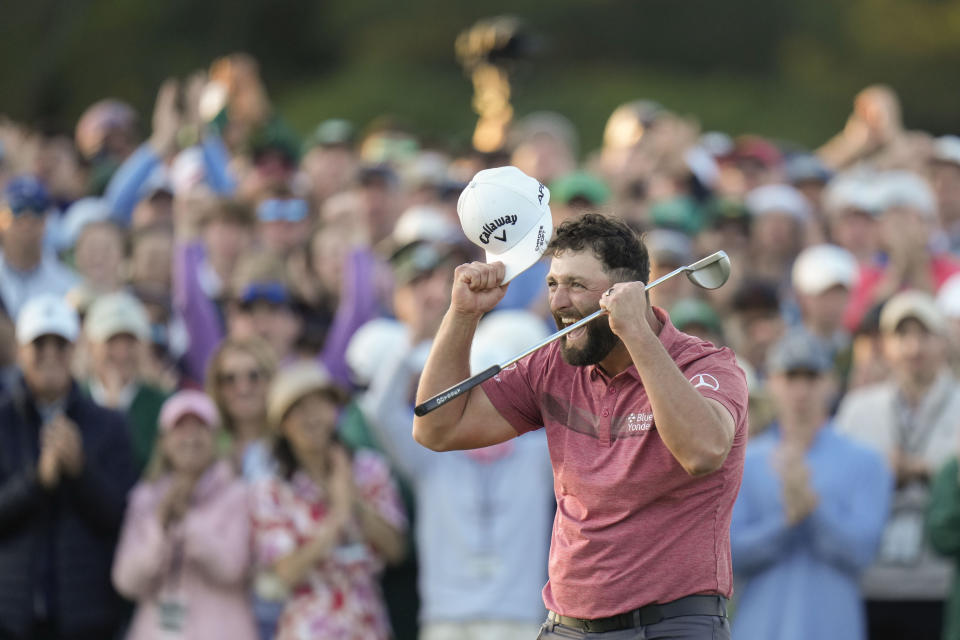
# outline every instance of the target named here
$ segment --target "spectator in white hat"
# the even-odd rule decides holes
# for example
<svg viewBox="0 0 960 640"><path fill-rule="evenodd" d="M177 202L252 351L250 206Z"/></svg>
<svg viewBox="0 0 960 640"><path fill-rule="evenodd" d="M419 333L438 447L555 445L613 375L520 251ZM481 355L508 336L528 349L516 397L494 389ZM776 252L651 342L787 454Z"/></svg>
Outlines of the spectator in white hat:
<svg viewBox="0 0 960 640"><path fill-rule="evenodd" d="M848 303L850 292L856 284L859 268L853 255L837 245L819 244L808 248L800 253L792 268L792 282L801 314L803 328L816 338L834 363L841 364L837 359L848 360L851 337L843 325L844 313Z"/></svg>
<svg viewBox="0 0 960 640"><path fill-rule="evenodd" d="M756 276L780 283L788 279L790 265L803 245L807 226L812 220L810 206L802 194L790 185L772 184L758 187L747 194L745 203L753 218L751 227L752 255L751 271Z"/></svg>
<svg viewBox="0 0 960 640"><path fill-rule="evenodd" d="M848 392L840 407L836 418L837 429L888 457L898 483L877 560L863 577L871 639L916 638L939 639L943 605L952 577L952 563L933 554L924 531L924 517L929 498L929 482L935 471L954 453L960 413L960 383L946 365L945 321L929 293L911 290L899 293L883 306L879 321L884 353L892 371L889 381Z"/></svg>
<svg viewBox="0 0 960 640"><path fill-rule="evenodd" d="M167 393L145 382L142 376L143 359L150 340L150 326L144 306L130 294L119 292L99 297L90 307L84 320L84 331L89 359L90 374L86 384L87 392L101 406L121 412L126 416L137 469L143 470L151 456L157 431L157 420L162 406L167 397Z"/></svg>
<svg viewBox="0 0 960 640"><path fill-rule="evenodd" d="M109 638L117 634L123 608L110 582L110 569L128 491L136 480L126 427L120 414L100 407L81 393L71 374L70 363L80 326L76 314L59 296L43 295L32 298L24 307L17 320L18 361L21 378L0 403L0 540L0 637L21 638L55 637L59 639Z"/></svg>
<svg viewBox="0 0 960 640"><path fill-rule="evenodd" d="M860 264L868 264L876 259L879 248L879 227L877 219L879 215L880 200L877 194L877 173L868 171L859 170L844 172L833 178L824 190L823 205L829 235L832 242L850 251Z"/></svg>
<svg viewBox="0 0 960 640"><path fill-rule="evenodd" d="M899 291L906 289L919 289L934 295L950 276L960 271L960 261L945 252L936 250L932 245L931 238L937 224L936 197L926 180L914 173L903 171L888 171L877 177L880 200L880 232L881 246L886 256L885 261L863 267L844 322L850 330L855 329L866 312L871 308L882 303Z"/></svg>

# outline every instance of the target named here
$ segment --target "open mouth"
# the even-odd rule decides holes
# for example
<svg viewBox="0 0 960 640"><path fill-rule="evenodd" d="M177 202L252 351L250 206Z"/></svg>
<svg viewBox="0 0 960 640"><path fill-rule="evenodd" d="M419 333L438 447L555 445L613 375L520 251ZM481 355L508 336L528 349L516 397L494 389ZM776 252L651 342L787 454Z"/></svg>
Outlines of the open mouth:
<svg viewBox="0 0 960 640"><path fill-rule="evenodd" d="M572 331L564 336L565 340L569 342L580 338L586 333L587 329L586 325L585 325L573 331ZM562 328L566 328L583 318L561 318Z"/></svg>

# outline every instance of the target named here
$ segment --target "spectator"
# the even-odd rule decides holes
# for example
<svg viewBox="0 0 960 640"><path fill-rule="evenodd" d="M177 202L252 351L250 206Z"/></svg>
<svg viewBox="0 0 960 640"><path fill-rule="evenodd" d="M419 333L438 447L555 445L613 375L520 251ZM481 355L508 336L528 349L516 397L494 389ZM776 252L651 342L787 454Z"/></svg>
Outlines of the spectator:
<svg viewBox="0 0 960 640"><path fill-rule="evenodd" d="M276 359L270 346L260 338L252 337L244 339L228 338L221 343L212 356L206 380L207 393L214 401L219 412L221 425L229 441L229 457L244 479L251 482L271 472L271 463L267 440L266 407L267 390L276 370Z"/></svg>
<svg viewBox="0 0 960 640"><path fill-rule="evenodd" d="M886 254L885 262L866 265L861 270L857 286L853 289L845 320L848 328L854 327L870 307L882 303L900 290L913 288L935 294L950 276L960 271L960 260L931 246L932 233L937 223L936 202L933 192L925 180L915 174L907 172L887 172L881 175L880 233L882 246Z"/></svg>
<svg viewBox="0 0 960 640"><path fill-rule="evenodd" d="M760 380L765 380L765 359L768 351L782 336L785 328L780 309L777 291L771 284L760 280L751 279L743 282L733 296L731 312L725 326L725 333L734 351L753 368Z"/></svg>
<svg viewBox="0 0 960 640"><path fill-rule="evenodd" d="M188 378L197 381L204 380L209 359L225 329L226 306L229 300L229 286L238 262L253 240L254 215L251 209L238 201L220 199L206 202L201 209L198 221L197 238L184 220L178 221L173 268L173 305L183 321L190 338L190 346L184 364Z"/></svg>
<svg viewBox="0 0 960 640"><path fill-rule="evenodd" d="M370 425L400 471L413 485L417 502L416 545L420 564L421 640L530 638L545 614L539 593L544 582L550 527L555 505L552 495L552 472L543 433L536 433L492 447L440 455L423 448L410 437L413 414L408 390L414 387L433 333L422 342L411 340L392 350L377 371L368 392L359 402ZM475 372L510 357L547 336L546 326L538 317L523 311L498 311L485 317L478 330L472 368Z"/></svg>
<svg viewBox="0 0 960 640"><path fill-rule="evenodd" d="M536 112L528 115L516 123L510 135L513 149L510 164L518 168L543 183L548 183L573 171L576 167L576 156L578 152L578 142L576 130L570 121L561 114L553 112Z"/></svg>
<svg viewBox="0 0 960 640"><path fill-rule="evenodd" d="M129 266L129 284L138 297L147 300L163 301L163 305L168 308L171 297L172 282L173 232L171 227L166 224L141 228L132 234L132 245ZM156 317L151 314L155 322Z"/></svg>
<svg viewBox="0 0 960 640"><path fill-rule="evenodd" d="M93 221L85 225L79 233L74 248L74 265L83 280L82 287L93 295L117 291L122 287L126 237L123 231L112 222L105 219L101 221Z"/></svg>
<svg viewBox="0 0 960 640"><path fill-rule="evenodd" d="M303 198L272 196L263 200L258 204L256 212L258 224L256 232L263 247L279 256L285 256L305 242L310 226L310 204Z"/></svg>
<svg viewBox="0 0 960 640"><path fill-rule="evenodd" d="M942 639L947 640L960 637L960 574L956 574L956 565L960 552L960 467L956 453L937 472L932 485L930 502L927 514L926 527L933 550L953 560L955 572L951 589L944 613Z"/></svg>
<svg viewBox="0 0 960 640"><path fill-rule="evenodd" d="M949 249L955 254L960 252L960 137L950 135L938 138L934 144L933 156L930 168L932 185L937 197L940 222L947 237Z"/></svg>
<svg viewBox="0 0 960 640"><path fill-rule="evenodd" d="M138 604L127 639L150 640L160 637L256 639L256 631L249 601L249 580L251 563L251 529L246 488L234 475L231 465L215 458L216 409L208 397L198 391L183 391L171 397L164 405L158 424L162 433L151 473L133 489L113 569L113 579L118 591Z"/></svg>
<svg viewBox="0 0 960 640"><path fill-rule="evenodd" d="M313 198L320 204L329 198L345 190L353 183L358 165L358 158L354 147L355 137L354 127L350 122L340 119L328 119L319 124L307 141L306 150L301 162L301 169L309 179Z"/></svg>
<svg viewBox="0 0 960 640"><path fill-rule="evenodd" d="M849 372L851 356L851 337L842 322L851 289L855 286L858 273L858 266L852 254L836 245L819 244L805 248L797 258L792 269L792 282L800 312L802 327L820 342L835 365L840 378L841 390Z"/></svg>
<svg viewBox="0 0 960 640"><path fill-rule="evenodd" d="M11 180L3 190L0 216L0 300L11 317L16 317L30 297L44 293L63 296L76 284L76 276L50 253L44 251L44 236L46 215L52 203L44 185L32 176L21 176Z"/></svg>
<svg viewBox="0 0 960 640"><path fill-rule="evenodd" d="M849 117L843 130L818 149L817 153L827 166L834 169L843 169L858 163L869 163L879 169L921 169L929 156L931 143L930 136L922 132L904 130L899 97L888 85L869 85L855 96L853 111Z"/></svg>
<svg viewBox="0 0 960 640"><path fill-rule="evenodd" d="M301 319L296 310L283 265L277 257L263 253L248 253L239 262L234 274L233 287L234 296L227 311L228 336L236 338L261 337L271 346L278 361L283 361L294 356L294 347L301 331Z"/></svg>
<svg viewBox="0 0 960 640"><path fill-rule="evenodd" d="M906 290L893 298L883 307L879 321L885 355L890 365L892 376L889 382L853 391L844 398L837 415L838 429L886 456L895 473L897 487L877 560L864 576L871 639L900 638L935 639L940 637L943 601L948 591L951 572L950 563L934 556L924 536L923 521L929 498L929 482L934 473L948 459L958 435L957 417L960 413L960 384L947 368L943 318L929 294Z"/></svg>
<svg viewBox="0 0 960 640"><path fill-rule="evenodd" d="M874 262L880 249L880 228L879 221L882 191L878 186L878 173L867 170L857 170L843 173L834 177L827 186L823 195L823 205L828 235L832 242L850 251L861 265L868 265Z"/></svg>
<svg viewBox="0 0 960 640"><path fill-rule="evenodd" d="M61 298L41 294L25 304L17 320L18 363L22 377L15 388L0 401L0 537L0 574L4 581L0 593L0 636L15 639L49 638L66 639L111 638L119 629L123 608L110 583L110 568L127 494L136 479L126 428L120 415L98 406L80 392L70 373L70 360L79 330L76 314Z"/></svg>
<svg viewBox="0 0 960 640"><path fill-rule="evenodd" d="M277 640L317 640L349 638L386 639L391 633L376 578L385 561L398 561L403 555L406 520L386 463L376 453L360 450L351 457L335 435L336 415L345 398L326 372L315 364L301 363L279 372L268 395L268 420L276 436L277 475L263 479L254 487L253 510L256 552L262 572L257 580L257 593L266 599L288 599L278 627Z"/></svg>
<svg viewBox="0 0 960 640"><path fill-rule="evenodd" d="M812 219L809 205L803 195L791 186L775 184L762 186L748 193L746 197L746 205L752 214L750 270L754 275L779 284L786 284L789 279L789 270L793 261L804 245L806 230Z"/></svg>
<svg viewBox="0 0 960 640"><path fill-rule="evenodd" d="M721 319L715 309L708 302L695 298L687 297L679 300L669 308L669 316L675 327L682 332L696 336L718 347L726 345Z"/></svg>
<svg viewBox="0 0 960 640"><path fill-rule="evenodd" d="M142 364L150 338L150 326L144 306L134 297L126 293L115 293L100 297L91 306L83 323L91 372L85 388L98 405L124 413L129 427L135 467L139 473L145 469L153 450L160 410L167 397L167 393L145 382L141 374Z"/></svg>
<svg viewBox="0 0 960 640"><path fill-rule="evenodd" d="M779 417L776 426L751 439L747 449L744 476L731 525L731 542L735 575L746 583L741 590L733 626L733 636L744 640L809 639L866 640L865 616L858 583L859 575L874 558L889 507L892 480L881 455L834 430L828 416L834 389L831 359L819 341L805 332L787 334L771 351L768 366L769 384Z"/></svg>

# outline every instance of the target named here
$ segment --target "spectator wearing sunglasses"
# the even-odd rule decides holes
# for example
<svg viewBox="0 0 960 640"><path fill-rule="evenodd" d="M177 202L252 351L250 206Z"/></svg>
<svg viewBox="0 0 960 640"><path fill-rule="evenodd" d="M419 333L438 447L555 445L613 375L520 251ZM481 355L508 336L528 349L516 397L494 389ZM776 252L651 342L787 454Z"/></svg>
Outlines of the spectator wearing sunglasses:
<svg viewBox="0 0 960 640"><path fill-rule="evenodd" d="M44 293L63 296L78 283L78 277L52 254L44 251L44 239L47 211L54 205L46 188L35 176L25 175L14 178L8 183L0 198L0 298L11 317L17 317L22 307L30 297Z"/></svg>
<svg viewBox="0 0 960 640"><path fill-rule="evenodd" d="M220 422L227 440L230 458L245 480L252 481L269 473L271 469L267 444L266 403L267 390L276 369L276 358L270 345L258 337L245 338L227 338L220 345L211 358L206 380L207 393L213 400L220 414Z"/></svg>
<svg viewBox="0 0 960 640"><path fill-rule="evenodd" d="M310 208L307 200L291 197L270 197L260 202L256 209L257 221L257 234L266 249L280 256L284 256L304 243L310 231Z"/></svg>

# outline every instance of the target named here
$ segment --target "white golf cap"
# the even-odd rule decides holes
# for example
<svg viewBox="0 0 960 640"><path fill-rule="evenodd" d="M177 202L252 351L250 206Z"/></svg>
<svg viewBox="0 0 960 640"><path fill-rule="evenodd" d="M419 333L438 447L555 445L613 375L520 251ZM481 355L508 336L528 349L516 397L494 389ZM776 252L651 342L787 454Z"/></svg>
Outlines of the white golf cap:
<svg viewBox="0 0 960 640"><path fill-rule="evenodd" d="M148 340L150 336L150 325L147 313L142 303L137 298L127 293L119 292L100 296L92 303L86 315L84 325L84 332L87 338L93 342L102 343L117 335L124 334L129 334L140 340Z"/></svg>
<svg viewBox="0 0 960 640"><path fill-rule="evenodd" d="M515 167L508 166L479 171L460 195L457 208L463 230L468 239L485 251L488 263L499 261L506 266L505 284L537 262L544 253L552 235L552 219L549 204L549 190L541 183Z"/></svg>
<svg viewBox="0 0 960 640"><path fill-rule="evenodd" d="M27 345L43 335L56 335L74 343L79 333L79 320L76 312L63 298L50 294L41 294L30 299L25 303L18 316L16 326L16 335L19 345Z"/></svg>
<svg viewBox="0 0 960 640"><path fill-rule="evenodd" d="M808 295L818 295L837 285L843 286L849 290L855 284L859 270L855 257L847 250L838 246L829 244L821 244L805 248L795 260L792 271L792 280L794 288L800 293Z"/></svg>

